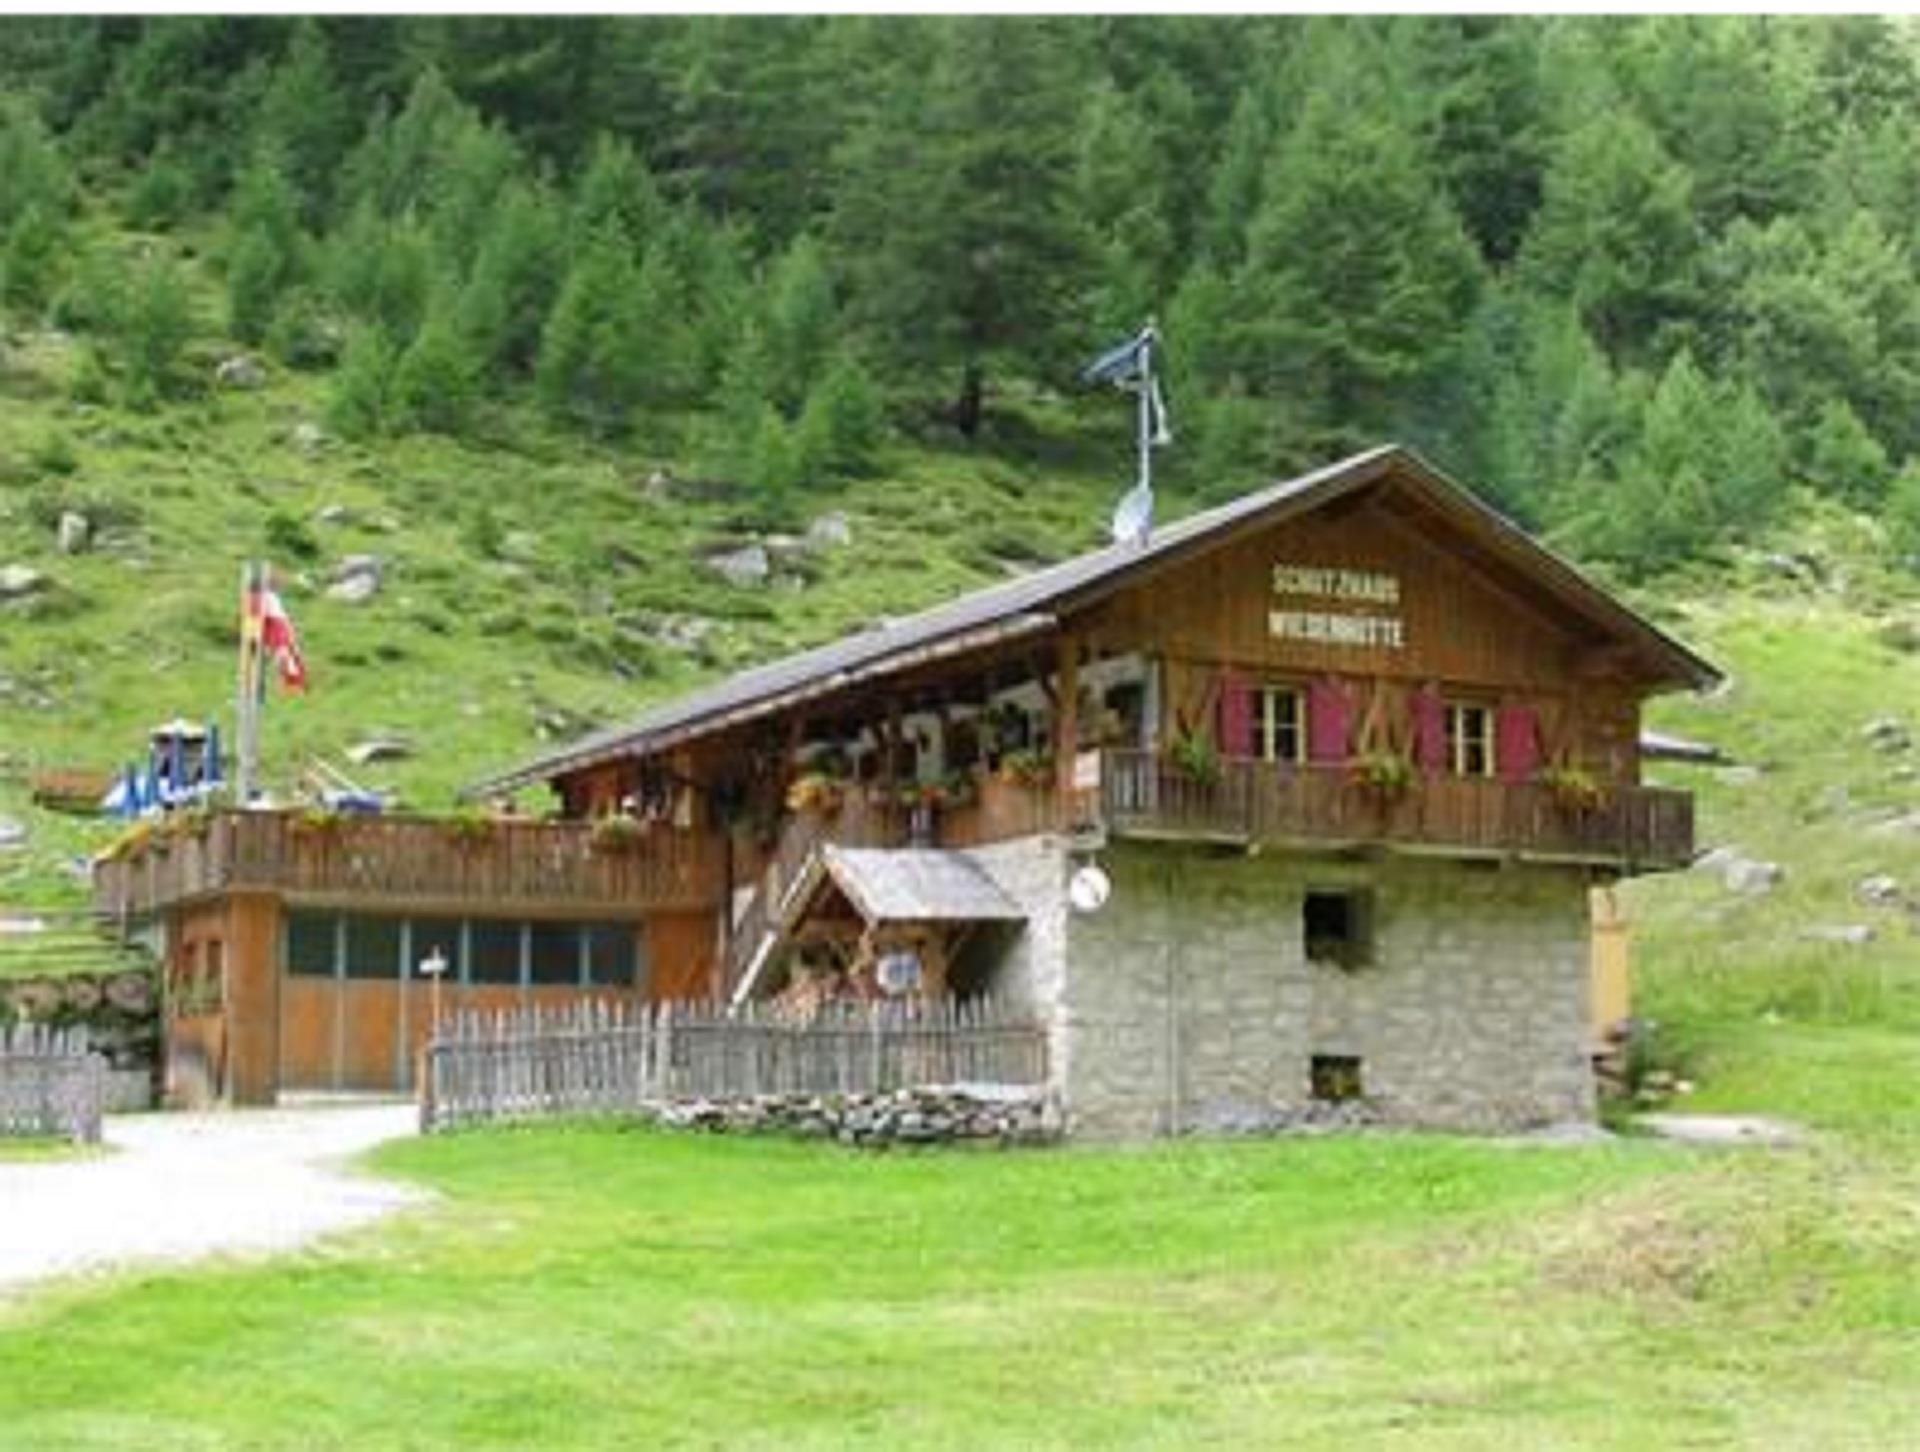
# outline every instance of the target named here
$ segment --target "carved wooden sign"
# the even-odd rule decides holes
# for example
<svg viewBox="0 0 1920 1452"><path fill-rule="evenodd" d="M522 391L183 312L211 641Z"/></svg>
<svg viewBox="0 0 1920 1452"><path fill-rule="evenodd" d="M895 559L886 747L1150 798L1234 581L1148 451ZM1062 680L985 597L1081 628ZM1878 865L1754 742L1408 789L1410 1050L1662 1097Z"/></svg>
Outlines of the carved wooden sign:
<svg viewBox="0 0 1920 1452"><path fill-rule="evenodd" d="M1391 649L1405 648L1405 622L1398 614L1365 612L1336 607L1362 605L1397 607L1401 597L1399 577L1385 572L1279 563L1272 568L1272 593L1277 603L1269 610L1268 629L1273 638L1325 645ZM1314 608L1306 608L1307 601L1318 602Z"/></svg>

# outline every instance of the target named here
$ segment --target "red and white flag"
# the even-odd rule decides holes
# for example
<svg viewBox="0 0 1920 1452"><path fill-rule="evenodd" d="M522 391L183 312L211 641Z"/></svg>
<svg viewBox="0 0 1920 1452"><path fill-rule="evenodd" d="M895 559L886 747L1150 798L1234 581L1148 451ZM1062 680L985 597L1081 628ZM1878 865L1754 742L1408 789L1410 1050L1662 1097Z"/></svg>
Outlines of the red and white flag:
<svg viewBox="0 0 1920 1452"><path fill-rule="evenodd" d="M269 658L274 662L283 685L290 690L303 690L307 683L307 674L294 625L278 593L262 577L254 580L243 596L243 628L242 695L255 698L264 691L264 670L257 669Z"/></svg>
<svg viewBox="0 0 1920 1452"><path fill-rule="evenodd" d="M282 684L290 690L303 690L307 683L306 669L293 622L277 592L269 587L262 592L260 638L263 649L276 663Z"/></svg>

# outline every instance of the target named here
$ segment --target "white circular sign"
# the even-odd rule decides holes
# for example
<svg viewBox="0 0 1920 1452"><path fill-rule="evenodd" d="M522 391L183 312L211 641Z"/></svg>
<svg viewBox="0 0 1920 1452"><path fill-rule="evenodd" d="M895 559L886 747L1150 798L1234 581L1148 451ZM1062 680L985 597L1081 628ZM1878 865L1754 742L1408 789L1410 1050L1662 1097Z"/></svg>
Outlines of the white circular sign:
<svg viewBox="0 0 1920 1452"><path fill-rule="evenodd" d="M917 953L903 949L882 953L876 965L876 980L884 992L897 996L919 988L922 975L922 965Z"/></svg>
<svg viewBox="0 0 1920 1452"><path fill-rule="evenodd" d="M1069 899L1075 910L1084 914L1096 913L1110 898L1112 887L1109 875L1097 864L1088 864L1076 870L1069 881Z"/></svg>

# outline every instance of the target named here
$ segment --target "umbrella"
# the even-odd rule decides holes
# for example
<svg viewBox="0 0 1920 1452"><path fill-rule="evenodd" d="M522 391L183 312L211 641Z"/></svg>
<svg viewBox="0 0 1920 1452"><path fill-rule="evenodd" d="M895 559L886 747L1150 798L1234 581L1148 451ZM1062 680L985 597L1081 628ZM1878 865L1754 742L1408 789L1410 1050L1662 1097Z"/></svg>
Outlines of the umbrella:
<svg viewBox="0 0 1920 1452"><path fill-rule="evenodd" d="M101 803L102 809L116 817L129 818L137 815L139 788L132 766L125 766L113 785L104 796Z"/></svg>
<svg viewBox="0 0 1920 1452"><path fill-rule="evenodd" d="M176 730L169 737L165 770L165 801L169 804L184 797L187 791L184 732Z"/></svg>
<svg viewBox="0 0 1920 1452"><path fill-rule="evenodd" d="M209 788L222 784L224 777L223 765L221 757L221 741L217 722L210 721L207 725L203 750L202 781Z"/></svg>

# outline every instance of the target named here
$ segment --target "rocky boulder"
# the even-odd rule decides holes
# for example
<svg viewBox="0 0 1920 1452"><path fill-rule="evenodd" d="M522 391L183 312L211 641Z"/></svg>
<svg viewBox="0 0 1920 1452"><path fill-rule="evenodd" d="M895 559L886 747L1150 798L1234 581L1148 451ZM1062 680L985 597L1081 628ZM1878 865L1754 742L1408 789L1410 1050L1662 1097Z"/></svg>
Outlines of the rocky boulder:
<svg viewBox="0 0 1920 1452"><path fill-rule="evenodd" d="M1864 946L1875 938L1875 930L1867 924L1826 924L1805 927L1799 935L1805 941L1844 946Z"/></svg>
<svg viewBox="0 0 1920 1452"><path fill-rule="evenodd" d="M60 513L56 528L56 546L61 554L70 556L84 553L90 546L92 535L92 524L86 515L71 510Z"/></svg>
<svg viewBox="0 0 1920 1452"><path fill-rule="evenodd" d="M237 354L223 360L216 366L215 381L222 388L239 391L253 391L265 387L268 380L266 367L257 358L246 354Z"/></svg>
<svg viewBox="0 0 1920 1452"><path fill-rule="evenodd" d="M326 592L329 597L347 603L362 603L374 597L379 591L383 582L384 566L380 557L368 554L357 554L344 557L333 570L333 582Z"/></svg>
<svg viewBox="0 0 1920 1452"><path fill-rule="evenodd" d="M40 593L47 588L49 581L44 572L25 565L13 564L0 567L0 600L23 599Z"/></svg>
<svg viewBox="0 0 1920 1452"><path fill-rule="evenodd" d="M1876 873L1863 878L1856 884L1855 894L1859 901L1871 906L1882 907L1897 906L1902 899L1902 893L1898 882L1892 875L1884 873Z"/></svg>
<svg viewBox="0 0 1920 1452"><path fill-rule="evenodd" d="M1861 730L1862 738L1875 750L1889 754L1907 751L1912 744L1910 731L1901 721L1889 716L1882 716L1869 721Z"/></svg>
<svg viewBox="0 0 1920 1452"><path fill-rule="evenodd" d="M770 554L764 545L754 542L736 549L708 556L706 560L707 566L732 586L743 588L766 584L772 568Z"/></svg>
<svg viewBox="0 0 1920 1452"><path fill-rule="evenodd" d="M838 548L850 545L854 539L849 516L843 511L833 511L817 518L808 526L805 537L808 544L817 549Z"/></svg>

